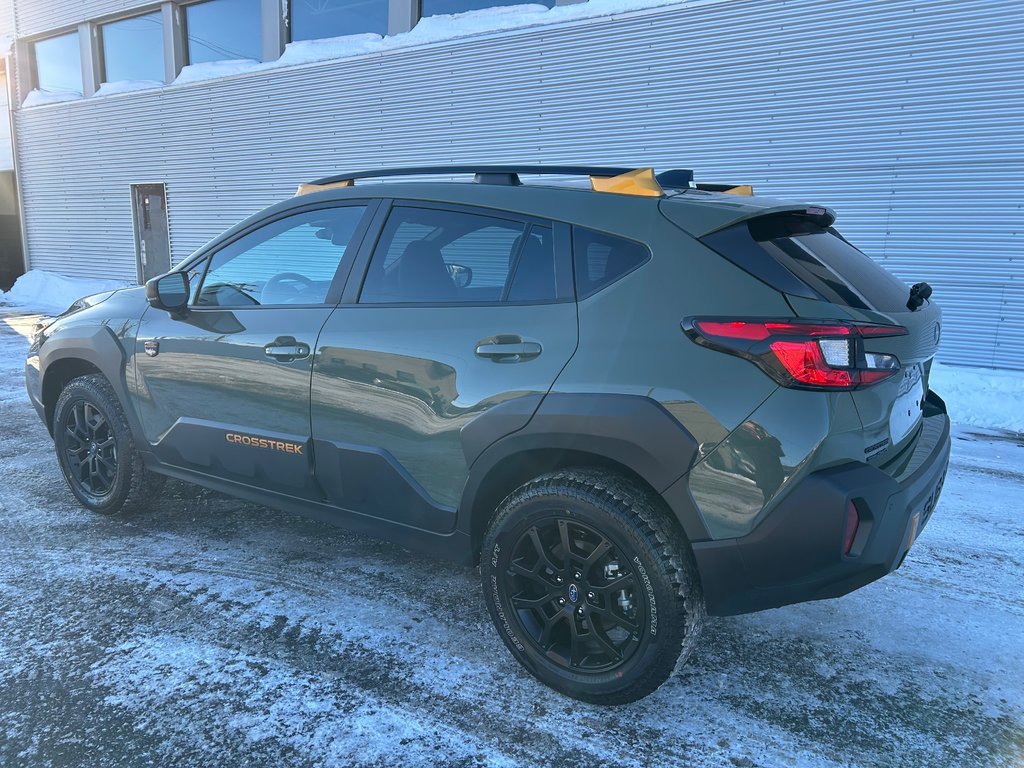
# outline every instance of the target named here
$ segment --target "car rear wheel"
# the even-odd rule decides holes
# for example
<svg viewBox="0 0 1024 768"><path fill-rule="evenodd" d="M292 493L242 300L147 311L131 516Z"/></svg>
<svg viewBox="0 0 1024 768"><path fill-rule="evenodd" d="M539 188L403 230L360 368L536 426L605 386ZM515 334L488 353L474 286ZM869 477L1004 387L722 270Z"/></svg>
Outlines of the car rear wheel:
<svg viewBox="0 0 1024 768"><path fill-rule="evenodd" d="M164 477L148 472L143 466L121 406L108 381L100 375L87 375L73 380L64 387L55 407L53 429L55 447L59 465L71 492L86 507L96 512L107 515L135 511L150 502L163 484Z"/></svg>
<svg viewBox="0 0 1024 768"><path fill-rule="evenodd" d="M545 475L520 487L503 502L483 542L481 569L486 602L500 635L512 654L543 683L574 698L597 704L622 704L642 698L660 686L691 653L703 622L704 605L691 550L678 526L668 518L651 492L622 477L595 469L571 469Z"/></svg>

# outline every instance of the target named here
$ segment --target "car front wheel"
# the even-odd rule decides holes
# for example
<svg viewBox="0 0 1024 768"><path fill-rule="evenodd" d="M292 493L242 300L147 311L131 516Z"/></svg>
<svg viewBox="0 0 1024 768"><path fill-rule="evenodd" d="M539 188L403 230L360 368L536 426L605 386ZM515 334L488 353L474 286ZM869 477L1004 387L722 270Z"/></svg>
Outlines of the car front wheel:
<svg viewBox="0 0 1024 768"><path fill-rule="evenodd" d="M486 602L503 641L520 663L545 684L572 697L597 704L621 704L639 699L657 689L691 653L703 621L704 605L691 550L678 526L669 519L651 492L625 478L597 469L570 469L548 474L521 486L502 503L483 541L481 569Z"/></svg>
<svg viewBox="0 0 1024 768"><path fill-rule="evenodd" d="M83 506L102 514L114 514L134 511L149 503L162 486L164 478L146 471L136 448L122 407L108 381L100 375L88 375L74 379L65 386L55 406L53 434L58 463L70 490Z"/></svg>

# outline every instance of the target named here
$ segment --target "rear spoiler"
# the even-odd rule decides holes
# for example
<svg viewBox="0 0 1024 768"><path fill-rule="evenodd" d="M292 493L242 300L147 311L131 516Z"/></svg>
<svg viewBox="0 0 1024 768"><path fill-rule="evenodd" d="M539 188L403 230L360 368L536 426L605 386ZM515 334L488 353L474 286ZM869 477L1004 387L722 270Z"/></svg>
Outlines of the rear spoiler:
<svg viewBox="0 0 1024 768"><path fill-rule="evenodd" d="M742 222L770 216L791 216L809 219L819 226L830 227L836 219L835 212L827 207L792 204L769 198L736 196L690 196L685 193L664 199L660 206L662 213L674 223L695 237L700 238Z"/></svg>

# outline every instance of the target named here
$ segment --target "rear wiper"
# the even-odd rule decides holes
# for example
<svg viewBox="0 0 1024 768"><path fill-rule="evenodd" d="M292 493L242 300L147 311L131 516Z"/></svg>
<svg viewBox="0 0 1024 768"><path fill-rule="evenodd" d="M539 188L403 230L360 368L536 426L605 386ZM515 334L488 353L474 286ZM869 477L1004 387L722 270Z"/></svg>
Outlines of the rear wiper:
<svg viewBox="0 0 1024 768"><path fill-rule="evenodd" d="M920 282L911 287L908 301L906 306L911 311L916 311L925 301L929 299L932 294L932 287L926 282Z"/></svg>

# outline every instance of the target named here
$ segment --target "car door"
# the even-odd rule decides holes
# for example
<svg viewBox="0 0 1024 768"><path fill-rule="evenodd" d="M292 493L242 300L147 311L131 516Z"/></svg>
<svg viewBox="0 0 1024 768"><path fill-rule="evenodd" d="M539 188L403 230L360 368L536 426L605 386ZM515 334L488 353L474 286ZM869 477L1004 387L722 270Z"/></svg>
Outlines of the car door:
<svg viewBox="0 0 1024 768"><path fill-rule="evenodd" d="M322 329L313 371L311 404L316 475L331 503L342 509L442 533L454 529L456 509L469 472L461 431L487 411L505 402L496 438L524 426L577 346L577 327L568 226L481 209L407 202L377 214L382 222L374 249L364 249L347 285L344 298Z"/></svg>
<svg viewBox="0 0 1024 768"><path fill-rule="evenodd" d="M189 311L176 315L150 307L143 316L137 336L135 374L141 422L152 452L166 465L253 487L303 498L320 498L313 481L310 445L309 390L313 351L321 328L341 296L341 271L351 264L368 220L367 204L356 202L296 209L263 222L218 247L190 269L193 291Z"/></svg>

